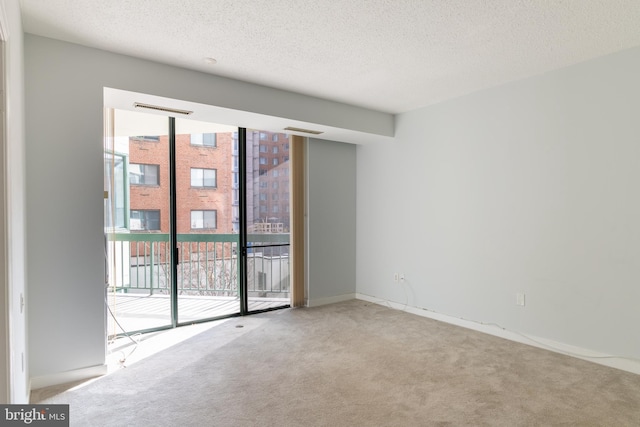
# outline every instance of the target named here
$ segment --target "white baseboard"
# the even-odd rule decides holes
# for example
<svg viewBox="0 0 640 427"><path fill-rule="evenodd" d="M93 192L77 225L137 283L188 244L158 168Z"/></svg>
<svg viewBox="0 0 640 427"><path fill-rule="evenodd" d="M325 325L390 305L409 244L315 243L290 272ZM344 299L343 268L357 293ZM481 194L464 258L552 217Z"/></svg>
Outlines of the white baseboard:
<svg viewBox="0 0 640 427"><path fill-rule="evenodd" d="M640 360L632 359L605 354L591 350L547 339L507 330L494 325L484 324L454 317L425 309L410 306L362 294L356 293L355 298L400 310L413 314L429 318L462 327L547 350L606 366L622 370L636 374L640 374Z"/></svg>
<svg viewBox="0 0 640 427"><path fill-rule="evenodd" d="M346 294L332 297L313 299L309 299L307 302L307 307L315 307L330 304L356 299L356 293Z"/></svg>
<svg viewBox="0 0 640 427"><path fill-rule="evenodd" d="M50 386L88 379L100 376L107 374L107 364L99 365L53 374L36 377L31 378L31 389L34 390Z"/></svg>

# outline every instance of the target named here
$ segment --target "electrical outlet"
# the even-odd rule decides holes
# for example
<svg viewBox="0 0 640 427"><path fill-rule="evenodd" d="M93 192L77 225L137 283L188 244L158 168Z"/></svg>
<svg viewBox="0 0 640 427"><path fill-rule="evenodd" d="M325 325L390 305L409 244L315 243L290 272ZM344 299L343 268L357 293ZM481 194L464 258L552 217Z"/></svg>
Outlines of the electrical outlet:
<svg viewBox="0 0 640 427"><path fill-rule="evenodd" d="M516 304L520 306L525 306L525 294L523 293L517 293L516 296Z"/></svg>
<svg viewBox="0 0 640 427"><path fill-rule="evenodd" d="M394 273L394 282L396 282L396 284L399 280L399 273Z"/></svg>

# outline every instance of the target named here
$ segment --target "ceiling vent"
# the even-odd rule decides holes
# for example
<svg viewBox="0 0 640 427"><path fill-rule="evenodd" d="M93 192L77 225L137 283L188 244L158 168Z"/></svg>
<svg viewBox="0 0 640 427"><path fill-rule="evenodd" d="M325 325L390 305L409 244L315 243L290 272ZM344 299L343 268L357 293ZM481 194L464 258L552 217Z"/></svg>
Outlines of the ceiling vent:
<svg viewBox="0 0 640 427"><path fill-rule="evenodd" d="M319 135L323 133L322 131L318 131L305 129L301 128L293 127L287 127L283 130L290 131L304 133L315 135Z"/></svg>
<svg viewBox="0 0 640 427"><path fill-rule="evenodd" d="M165 112L187 115L193 114L193 111L188 110L184 110L166 107L136 102L134 104L134 108L142 108Z"/></svg>

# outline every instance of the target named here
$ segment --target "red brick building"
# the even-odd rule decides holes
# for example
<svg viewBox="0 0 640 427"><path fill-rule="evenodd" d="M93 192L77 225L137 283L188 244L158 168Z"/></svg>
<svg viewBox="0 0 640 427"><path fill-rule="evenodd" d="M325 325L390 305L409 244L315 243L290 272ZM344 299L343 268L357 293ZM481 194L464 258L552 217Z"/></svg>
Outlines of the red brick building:
<svg viewBox="0 0 640 427"><path fill-rule="evenodd" d="M176 135L176 164L177 230L178 234L195 233L214 233L225 234L238 232L239 181L237 133ZM275 224L268 231L275 232L287 232L289 227L289 140L286 134L255 131L247 131L247 208L248 224ZM129 138L128 174L129 178L129 228L133 231L169 233L169 148L167 136L141 136ZM266 230L266 227L257 226L253 230Z"/></svg>

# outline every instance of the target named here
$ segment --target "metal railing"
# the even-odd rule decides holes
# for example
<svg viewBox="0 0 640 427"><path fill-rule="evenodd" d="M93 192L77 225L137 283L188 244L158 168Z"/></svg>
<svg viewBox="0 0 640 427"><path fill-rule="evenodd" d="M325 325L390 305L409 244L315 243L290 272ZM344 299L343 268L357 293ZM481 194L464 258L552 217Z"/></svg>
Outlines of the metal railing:
<svg viewBox="0 0 640 427"><path fill-rule="evenodd" d="M239 235L235 234L177 234L179 261L177 271L178 293L182 295L223 296L238 296L239 261L238 256ZM125 292L169 294L171 288L169 235L154 233L109 233L107 246L109 285L111 291ZM289 233L272 233L270 234L250 234L248 238L250 245L247 251L247 281L248 295L255 297L284 297L290 290Z"/></svg>

